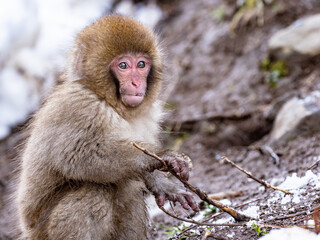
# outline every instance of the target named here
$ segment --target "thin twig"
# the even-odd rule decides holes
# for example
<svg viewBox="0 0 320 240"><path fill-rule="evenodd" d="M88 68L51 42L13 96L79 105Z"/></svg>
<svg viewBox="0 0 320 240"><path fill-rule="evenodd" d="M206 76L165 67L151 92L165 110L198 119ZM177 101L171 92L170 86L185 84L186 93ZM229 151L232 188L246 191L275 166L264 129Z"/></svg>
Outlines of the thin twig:
<svg viewBox="0 0 320 240"><path fill-rule="evenodd" d="M232 198L240 196L244 194L245 193L241 190L239 191L235 191L224 193L226 192L221 192L213 194L209 194L208 196L210 199L221 200L227 198Z"/></svg>
<svg viewBox="0 0 320 240"><path fill-rule="evenodd" d="M270 156L270 157L274 159L276 165L279 165L280 163L280 159L279 157L273 150L270 146L262 146L261 149L262 151L266 151Z"/></svg>
<svg viewBox="0 0 320 240"><path fill-rule="evenodd" d="M310 170L318 166L320 162L320 160L318 160L307 169Z"/></svg>
<svg viewBox="0 0 320 240"><path fill-rule="evenodd" d="M307 214L304 212L299 212L297 213L291 214L279 217L271 218L273 219L268 219L268 222L279 220L285 220L283 219L293 218L299 216L303 214Z"/></svg>
<svg viewBox="0 0 320 240"><path fill-rule="evenodd" d="M178 220L191 223L198 225L209 226L243 226L246 224L244 223L225 223L221 224L211 223L205 223L199 222L192 220L187 219L179 217L173 214L166 210L162 207L160 207L161 210L168 215Z"/></svg>
<svg viewBox="0 0 320 240"><path fill-rule="evenodd" d="M206 229L205 228L205 233L201 240L206 240L208 237L209 236L211 235L211 232Z"/></svg>
<svg viewBox="0 0 320 240"><path fill-rule="evenodd" d="M225 156L223 156L222 159L229 163L236 168L246 174L246 175L262 185L267 188L272 188L272 189L280 191L285 193L286 194L293 194L289 192L289 191L278 188L267 183L262 180L259 179L255 177L250 173L236 164L230 160Z"/></svg>
<svg viewBox="0 0 320 240"><path fill-rule="evenodd" d="M309 215L310 217L313 213L313 211L310 213L295 219L292 221L296 222L300 220L302 220L308 217Z"/></svg>
<svg viewBox="0 0 320 240"><path fill-rule="evenodd" d="M316 208L312 209L310 213L305 215L306 216L302 216L293 220L293 221L297 221L305 218L314 214L315 211L318 211L317 208L318 210L318 207L314 207Z"/></svg>
<svg viewBox="0 0 320 240"><path fill-rule="evenodd" d="M313 218L315 227L315 232L317 235L320 231L320 208L318 205L318 208L317 206L313 212L313 216L312 214Z"/></svg>
<svg viewBox="0 0 320 240"><path fill-rule="evenodd" d="M150 152L137 144L137 143L133 142L132 144L138 149L142 151L146 154L158 160L164 164L166 170L169 172L179 180L185 187L193 192L198 195L200 199L216 207L229 214L237 221L245 221L253 218L251 218L243 214L238 212L234 209L225 205L218 201L213 199L209 199L207 193L206 193L198 188L193 186L186 181L182 180L178 174L173 170L168 168L166 165L164 160L155 154Z"/></svg>

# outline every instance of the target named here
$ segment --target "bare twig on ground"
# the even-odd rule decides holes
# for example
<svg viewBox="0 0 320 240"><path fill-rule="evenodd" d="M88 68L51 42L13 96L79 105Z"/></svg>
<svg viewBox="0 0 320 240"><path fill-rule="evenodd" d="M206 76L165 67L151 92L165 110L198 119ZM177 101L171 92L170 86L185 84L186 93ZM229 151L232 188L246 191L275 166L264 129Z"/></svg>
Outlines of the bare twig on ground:
<svg viewBox="0 0 320 240"><path fill-rule="evenodd" d="M259 179L255 177L250 173L233 162L225 156L223 156L222 159L223 160L229 163L234 167L246 174L246 175L262 185L267 188L272 188L272 189L280 191L285 193L286 194L293 194L289 192L289 191L278 188L267 183L262 180Z"/></svg>
<svg viewBox="0 0 320 240"><path fill-rule="evenodd" d="M296 222L297 221L307 218L309 216L313 215L313 214L316 209L317 208L313 209L308 215L306 212L306 215L300 217L293 220L294 221Z"/></svg>
<svg viewBox="0 0 320 240"><path fill-rule="evenodd" d="M211 232L206 229L205 228L205 233L202 239L200 240L205 240L209 237L207 236L210 236Z"/></svg>
<svg viewBox="0 0 320 240"><path fill-rule="evenodd" d="M320 232L320 206L316 206L309 214L303 213L307 214L303 216L295 219L292 221L297 222L302 220L306 220L311 217L314 221L314 229L317 234ZM307 228L309 228L308 224L304 224L306 225L302 225L302 227Z"/></svg>
<svg viewBox="0 0 320 240"><path fill-rule="evenodd" d="M274 158L275 164L279 166L280 164L280 159L279 157L273 150L270 146L261 146L260 149L262 152L263 153L265 152L270 155L270 156L273 160Z"/></svg>
<svg viewBox="0 0 320 240"><path fill-rule="evenodd" d="M293 218L299 216L303 214L307 214L304 212L299 212L297 213L291 214L279 217L271 218L273 219L268 219L268 222L279 220L285 220L283 219Z"/></svg>
<svg viewBox="0 0 320 240"><path fill-rule="evenodd" d="M318 166L319 166L320 160L318 160L307 169L310 170Z"/></svg>
<svg viewBox="0 0 320 240"><path fill-rule="evenodd" d="M315 232L317 235L320 231L320 208L318 205L318 208L317 206L313 212L312 216L315 224Z"/></svg>
<svg viewBox="0 0 320 240"><path fill-rule="evenodd" d="M209 194L208 197L211 199L219 200L227 198L231 198L241 196L245 193L242 191L231 191L233 192L229 192L225 193L226 192L221 192L213 194Z"/></svg>
<svg viewBox="0 0 320 240"><path fill-rule="evenodd" d="M320 207L318 206L317 206L312 213L312 218L314 222L314 230L317 235L320 231Z"/></svg>
<svg viewBox="0 0 320 240"><path fill-rule="evenodd" d="M173 214L166 210L162 207L160 207L161 210L168 215L178 220L191 223L198 225L209 226L239 226L243 226L247 223L225 223L221 224L211 223L205 223L199 222L192 220L187 219L179 217Z"/></svg>
<svg viewBox="0 0 320 240"><path fill-rule="evenodd" d="M222 215L223 213L224 215L224 212L220 212L220 213L215 214L212 216L210 216L202 220L201 223L206 223L206 222ZM238 205L233 208L239 208L250 204L261 200L263 199L257 199L240 205ZM184 234L186 232L198 226L199 225L192 225L190 226L182 231L182 232L177 235L180 236Z"/></svg>
<svg viewBox="0 0 320 240"><path fill-rule="evenodd" d="M245 215L238 212L234 209L225 205L220 202L215 200L209 199L207 193L206 193L198 188L193 186L189 183L188 182L181 179L179 175L177 175L175 171L168 168L166 165L164 160L155 154L150 152L137 144L137 143L133 142L132 144L138 149L142 151L146 154L158 160L163 163L165 167L164 169L169 172L179 180L185 187L193 192L198 195L200 199L216 207L229 214L237 221L245 221L251 219L251 218Z"/></svg>

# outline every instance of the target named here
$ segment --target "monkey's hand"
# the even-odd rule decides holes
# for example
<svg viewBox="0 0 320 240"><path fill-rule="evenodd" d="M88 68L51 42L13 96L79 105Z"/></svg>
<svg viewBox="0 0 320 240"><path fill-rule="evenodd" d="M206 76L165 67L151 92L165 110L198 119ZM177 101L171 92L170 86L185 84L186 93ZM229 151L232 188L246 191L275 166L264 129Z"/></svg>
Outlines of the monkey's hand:
<svg viewBox="0 0 320 240"><path fill-rule="evenodd" d="M174 182L172 179L168 179L165 175L165 173L156 170L155 172L145 174L144 177L147 188L151 191L154 196L159 207L163 206L167 200L174 202L179 202L185 209L189 210L190 208L195 211L199 211L198 206L192 194L186 191L178 182Z"/></svg>
<svg viewBox="0 0 320 240"><path fill-rule="evenodd" d="M181 154L177 154L171 151L166 150L162 155L161 153L161 158L165 161L166 165L168 168L173 170L179 175L182 180L187 181L188 181L189 177L189 168L191 168L191 160L187 155ZM158 170L166 170L162 165Z"/></svg>
<svg viewBox="0 0 320 240"><path fill-rule="evenodd" d="M199 210L198 204L196 202L192 195L188 192L182 189L179 189L174 192L161 192L161 191L156 194L155 195L156 201L158 206L161 207L164 205L167 200L174 202L179 202L184 209L189 210L190 208L194 211L198 212Z"/></svg>

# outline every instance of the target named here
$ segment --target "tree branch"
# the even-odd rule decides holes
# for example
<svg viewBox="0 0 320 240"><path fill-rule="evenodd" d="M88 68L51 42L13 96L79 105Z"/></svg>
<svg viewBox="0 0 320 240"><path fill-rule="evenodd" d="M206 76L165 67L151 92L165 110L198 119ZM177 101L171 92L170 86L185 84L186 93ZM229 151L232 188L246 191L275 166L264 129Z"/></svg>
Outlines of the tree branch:
<svg viewBox="0 0 320 240"><path fill-rule="evenodd" d="M222 159L229 163L234 167L246 174L246 175L262 185L267 188L272 188L272 189L284 192L286 194L292 194L292 193L286 190L283 190L279 188L273 186L255 177L250 173L239 166L230 160L225 156L223 156Z"/></svg>
<svg viewBox="0 0 320 240"><path fill-rule="evenodd" d="M137 144L137 143L133 142L132 145L146 154L158 160L162 163L163 163L165 167L164 169L169 172L174 176L188 189L198 195L200 199L216 207L229 214L237 221L246 221L251 219L253 219L243 214L238 212L234 209L225 205L218 201L213 199L210 199L206 193L198 188L193 186L186 181L182 180L178 174L173 170L169 169L166 165L164 160L155 154L150 152Z"/></svg>

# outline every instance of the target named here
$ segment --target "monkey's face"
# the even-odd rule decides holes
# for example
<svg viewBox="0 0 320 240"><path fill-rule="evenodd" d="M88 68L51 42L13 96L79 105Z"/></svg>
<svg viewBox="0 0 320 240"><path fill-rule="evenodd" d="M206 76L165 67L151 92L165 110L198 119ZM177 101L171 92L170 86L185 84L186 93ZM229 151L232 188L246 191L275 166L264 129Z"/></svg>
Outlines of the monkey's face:
<svg viewBox="0 0 320 240"><path fill-rule="evenodd" d="M119 91L121 100L125 106L131 107L135 107L139 106L142 102L145 96L147 88L147 80L151 67L151 61L148 56L136 54L125 54L127 55L120 56L114 59L111 63L111 69L117 80L119 84Z"/></svg>

